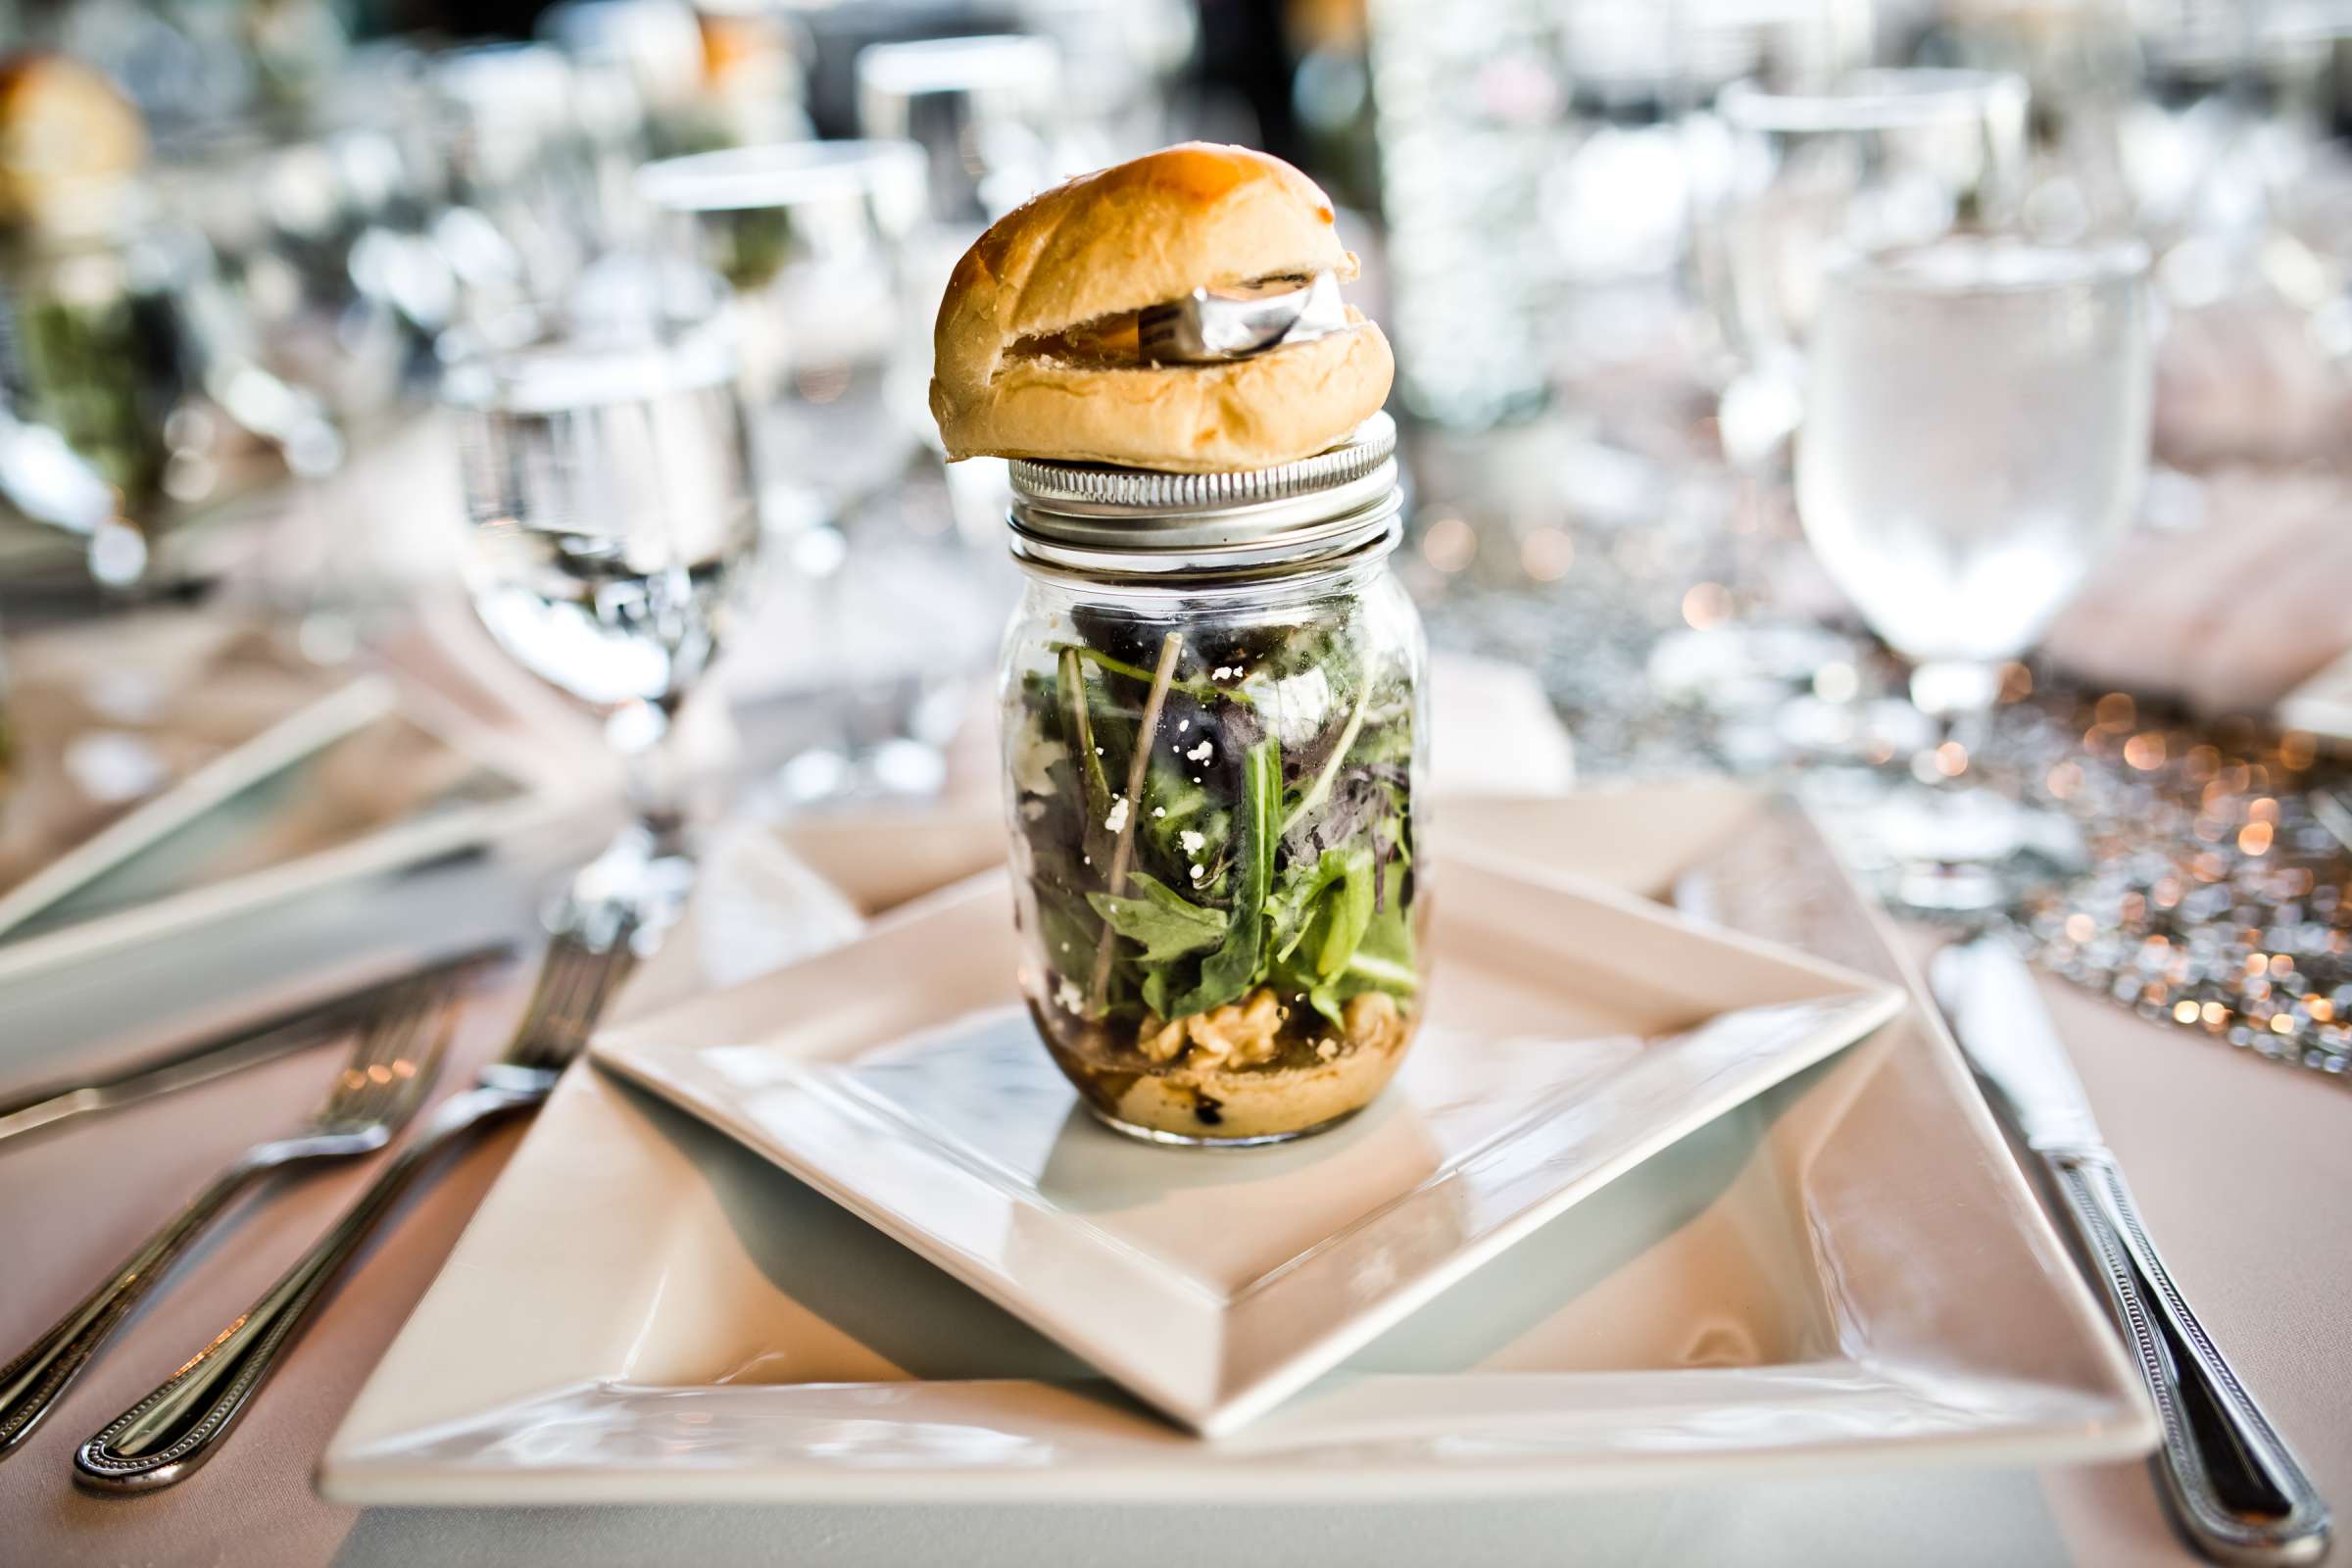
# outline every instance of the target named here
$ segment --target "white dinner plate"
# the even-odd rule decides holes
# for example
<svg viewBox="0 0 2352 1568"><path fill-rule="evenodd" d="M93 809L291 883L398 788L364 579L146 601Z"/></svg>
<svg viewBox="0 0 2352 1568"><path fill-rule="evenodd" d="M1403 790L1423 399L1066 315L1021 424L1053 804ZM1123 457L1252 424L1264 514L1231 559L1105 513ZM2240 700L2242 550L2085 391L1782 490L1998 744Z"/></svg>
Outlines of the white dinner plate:
<svg viewBox="0 0 2352 1568"><path fill-rule="evenodd" d="M849 945L597 1037L596 1059L736 1137L1062 1344L1176 1420L1208 1435L1237 1430L1533 1229L1671 1142L1884 1023L1902 1003L1895 989L1688 922L1602 886L1546 885L1461 859L1446 866L1431 936L1434 1003L1393 1087L1344 1127L1286 1147L1204 1151L1144 1145L1102 1128L1047 1055L1016 991L1012 901L1004 874L993 871L892 917Z"/></svg>
<svg viewBox="0 0 2352 1568"><path fill-rule="evenodd" d="M2145 1452L2154 1422L2109 1331L2026 1189L1941 1030L1914 1005L1868 1040L1716 1117L1532 1234L1257 1421L1219 1440L1191 1437L1129 1399L1065 1349L765 1161L658 1101L589 1069L569 1074L327 1448L320 1484L335 1500L370 1503L680 1501L694 1499L1286 1499L1553 1492L1641 1481L1676 1484L1773 1467L2089 1461ZM1646 892L1679 872L1685 893L1758 934L1812 947L1884 979L1911 979L1807 825L1782 808L1757 807L1737 823L1720 806L1601 796L1452 808L1447 841L1507 843L1524 860L1625 867ZM1230 1165L1221 1152L1188 1156L1205 1182Z"/></svg>

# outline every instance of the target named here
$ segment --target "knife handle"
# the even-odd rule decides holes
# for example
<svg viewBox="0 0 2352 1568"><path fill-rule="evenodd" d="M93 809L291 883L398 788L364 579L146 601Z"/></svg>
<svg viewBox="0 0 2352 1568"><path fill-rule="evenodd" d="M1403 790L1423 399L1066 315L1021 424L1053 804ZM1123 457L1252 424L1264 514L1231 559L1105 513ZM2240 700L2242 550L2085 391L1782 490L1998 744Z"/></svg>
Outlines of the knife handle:
<svg viewBox="0 0 2352 1568"><path fill-rule="evenodd" d="M2057 1150L2042 1156L2102 1280L2160 1418L2163 1443L2158 1469L2178 1521L2195 1547L2215 1562L2258 1568L2318 1563L2327 1553L2331 1527L2328 1509L2314 1486L2192 1313L2149 1239L2119 1168L2104 1152Z"/></svg>

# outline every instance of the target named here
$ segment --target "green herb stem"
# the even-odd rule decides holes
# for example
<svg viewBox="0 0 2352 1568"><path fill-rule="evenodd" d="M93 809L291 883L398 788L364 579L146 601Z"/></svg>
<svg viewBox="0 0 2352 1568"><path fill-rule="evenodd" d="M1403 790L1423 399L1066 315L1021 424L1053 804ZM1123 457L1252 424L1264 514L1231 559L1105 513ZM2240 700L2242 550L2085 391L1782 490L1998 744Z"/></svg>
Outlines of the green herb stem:
<svg viewBox="0 0 2352 1568"><path fill-rule="evenodd" d="M1281 831L1286 834L1298 823L1322 805L1327 798L1346 758L1353 746L1363 724L1371 691L1371 658L1367 649L1358 670L1358 695L1352 710L1334 749L1297 808L1282 820Z"/></svg>
<svg viewBox="0 0 2352 1568"><path fill-rule="evenodd" d="M1068 643L1051 643L1050 648L1062 658L1076 657L1106 670L1138 681L1154 682L1158 672L1117 659L1090 647ZM1251 700L1239 689L1222 687L1207 679L1179 680L1171 678L1168 687L1199 699L1221 698L1251 707Z"/></svg>
<svg viewBox="0 0 2352 1568"><path fill-rule="evenodd" d="M1148 772L1163 707L1183 646L1182 632L1165 633L1146 703L1142 712L1130 762L1126 794L1127 809L1117 833L1106 885L1107 894L1114 899L1124 895ZM1089 990L1089 1012L1100 1013L1106 994L1118 933L1107 919L1100 940Z"/></svg>

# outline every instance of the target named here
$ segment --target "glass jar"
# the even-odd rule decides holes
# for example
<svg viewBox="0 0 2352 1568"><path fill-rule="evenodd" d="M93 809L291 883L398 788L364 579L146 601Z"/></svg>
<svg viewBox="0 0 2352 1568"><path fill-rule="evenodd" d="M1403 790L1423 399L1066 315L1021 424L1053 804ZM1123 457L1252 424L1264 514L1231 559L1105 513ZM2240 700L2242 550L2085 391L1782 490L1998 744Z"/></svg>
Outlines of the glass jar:
<svg viewBox="0 0 2352 1568"><path fill-rule="evenodd" d="M1187 475L1038 461L1013 463L1012 550L1028 580L1004 648L1001 713L1024 995L1047 1048L1093 1112L1115 1129L1157 1143L1268 1144L1331 1127L1371 1102L1395 1073L1419 1021L1426 981L1424 643L1417 613L1387 564L1399 532L1394 423L1378 415L1346 444L1304 461L1253 472Z"/></svg>

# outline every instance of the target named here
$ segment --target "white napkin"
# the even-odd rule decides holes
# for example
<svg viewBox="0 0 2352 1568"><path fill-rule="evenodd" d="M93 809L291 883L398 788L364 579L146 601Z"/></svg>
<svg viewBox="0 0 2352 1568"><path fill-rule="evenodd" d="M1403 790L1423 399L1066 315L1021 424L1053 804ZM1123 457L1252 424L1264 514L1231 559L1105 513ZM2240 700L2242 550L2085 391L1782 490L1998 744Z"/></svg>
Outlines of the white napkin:
<svg viewBox="0 0 2352 1568"><path fill-rule="evenodd" d="M2057 665L2093 684L2180 697L2204 712L2264 712L2295 686L2352 647L2352 617L2345 613L2345 594L2352 585L2352 482L2338 476L2237 468L2210 475L2202 485L2203 517L2190 531L2135 533L2124 542L2060 619L2043 648Z"/></svg>
<svg viewBox="0 0 2352 1568"><path fill-rule="evenodd" d="M2352 424L2352 376L2313 341L2310 317L2278 300L2230 300L2173 316L2160 342L2156 364L2155 447L2168 463L2194 469L2230 462L2279 463L2340 456Z"/></svg>

